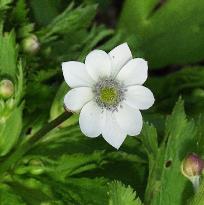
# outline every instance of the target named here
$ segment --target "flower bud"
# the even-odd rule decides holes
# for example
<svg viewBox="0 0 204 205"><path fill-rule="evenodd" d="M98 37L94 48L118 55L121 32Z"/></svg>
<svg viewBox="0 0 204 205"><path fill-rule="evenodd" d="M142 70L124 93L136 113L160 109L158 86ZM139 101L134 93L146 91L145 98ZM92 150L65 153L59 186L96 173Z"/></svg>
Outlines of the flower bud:
<svg viewBox="0 0 204 205"><path fill-rule="evenodd" d="M0 95L3 99L7 99L11 97L14 93L14 86L12 82L12 81L5 79L1 81L0 84Z"/></svg>
<svg viewBox="0 0 204 205"><path fill-rule="evenodd" d="M40 47L40 44L38 40L37 36L33 35L31 35L23 40L23 50L27 53L33 55L31 54L36 54L38 51Z"/></svg>
<svg viewBox="0 0 204 205"><path fill-rule="evenodd" d="M191 153L183 160L181 168L182 174L186 177L192 182L195 192L198 190L200 183L200 177L204 168L204 160L203 160L197 155L193 153Z"/></svg>
<svg viewBox="0 0 204 205"><path fill-rule="evenodd" d="M30 159L29 165L31 165L30 168L30 173L34 175L39 175L43 173L45 171L44 166L42 161L37 159L32 159L31 161Z"/></svg>
<svg viewBox="0 0 204 205"><path fill-rule="evenodd" d="M182 171L183 175L187 177L188 178L195 176L200 176L202 173L204 166L204 160L203 160L197 155L193 153L191 154L190 154L183 160L182 165Z"/></svg>

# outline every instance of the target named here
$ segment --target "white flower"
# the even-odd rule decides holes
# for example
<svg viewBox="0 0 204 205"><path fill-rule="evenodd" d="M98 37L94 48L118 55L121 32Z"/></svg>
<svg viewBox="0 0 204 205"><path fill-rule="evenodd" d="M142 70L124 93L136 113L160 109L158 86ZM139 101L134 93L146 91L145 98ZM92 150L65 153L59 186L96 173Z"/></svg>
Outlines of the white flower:
<svg viewBox="0 0 204 205"><path fill-rule="evenodd" d="M92 138L97 137L101 134L106 141L114 147L118 149L125 139L127 135L133 136L138 135L141 131L143 122L142 120L142 116L139 110L144 110L150 108L154 102L154 97L151 91L142 85L146 80L148 68L147 62L141 58L137 58L133 59L132 55L127 43L125 43L118 46L108 53L101 50L94 50L88 54L85 60L85 64L83 63L72 61L62 63L63 74L66 82L72 89L65 95L64 102L66 108L74 112L80 112L79 123L82 132L87 136Z"/></svg>

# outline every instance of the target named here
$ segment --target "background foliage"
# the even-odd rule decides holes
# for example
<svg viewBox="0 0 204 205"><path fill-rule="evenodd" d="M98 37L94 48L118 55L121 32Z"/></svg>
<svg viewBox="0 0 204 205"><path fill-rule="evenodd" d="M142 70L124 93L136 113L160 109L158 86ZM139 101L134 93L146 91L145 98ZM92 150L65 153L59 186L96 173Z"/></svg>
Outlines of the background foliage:
<svg viewBox="0 0 204 205"><path fill-rule="evenodd" d="M0 81L7 79L13 82L14 88L14 94L10 97L6 97L0 92L0 204L5 205L140 205L199 205L204 204L203 194L204 188L203 181L198 193L194 194L191 183L182 175L180 169L183 158L191 151L204 156L203 124L204 100L204 70L203 66L204 54L204 2L200 0L127 0L123 1L93 0L77 0L73 1L59 0L0 0ZM142 57L149 61L149 78L146 85L152 89L156 99L154 107L144 114L145 125L140 136L127 138L120 151L116 151L101 139L89 139L82 135L78 125L78 116L74 115L55 130L51 132L5 172L1 167L22 140L29 137L43 126L46 122L55 118L63 112L63 97L69 88L63 81L60 62L72 60L83 61L87 53L96 47L108 51L121 42L128 42L133 52L135 57Z"/></svg>

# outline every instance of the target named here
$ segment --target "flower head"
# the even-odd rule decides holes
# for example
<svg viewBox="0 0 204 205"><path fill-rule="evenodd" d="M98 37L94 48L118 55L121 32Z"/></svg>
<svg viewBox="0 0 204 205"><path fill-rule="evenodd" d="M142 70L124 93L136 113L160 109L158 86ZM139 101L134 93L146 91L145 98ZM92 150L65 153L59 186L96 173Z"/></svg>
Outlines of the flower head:
<svg viewBox="0 0 204 205"><path fill-rule="evenodd" d="M101 134L106 141L114 147L118 149L125 139L127 135L133 136L138 135L141 131L143 122L140 110L144 110L150 108L154 102L154 97L151 91L142 85L146 80L148 68L147 62L141 58L137 58L133 59L132 55L127 43L125 43L118 46L108 53L101 50L95 50L89 53L86 58L84 63L72 61L62 63L63 74L66 82L72 89L67 93L64 99L64 103L67 109L76 112L80 112L79 123L82 132L87 136L92 138L97 137Z"/></svg>

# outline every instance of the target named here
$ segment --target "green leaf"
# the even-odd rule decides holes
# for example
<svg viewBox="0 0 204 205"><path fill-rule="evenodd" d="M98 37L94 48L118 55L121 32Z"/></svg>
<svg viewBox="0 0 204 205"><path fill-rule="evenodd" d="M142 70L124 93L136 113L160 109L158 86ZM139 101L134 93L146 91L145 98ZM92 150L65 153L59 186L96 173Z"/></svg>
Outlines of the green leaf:
<svg viewBox="0 0 204 205"><path fill-rule="evenodd" d="M28 22L27 16L28 14L28 9L27 11L25 0L18 0L13 10L11 16L12 14L12 17L15 21L19 23L24 24L27 22Z"/></svg>
<svg viewBox="0 0 204 205"><path fill-rule="evenodd" d="M70 183L69 180L67 184L70 188L69 194L70 193L73 197L77 193L79 200L75 201L77 202L77 201L79 202L75 204L85 205L88 204L100 205L107 204L106 191L106 189L107 179L101 178L90 179L86 178L82 178L78 179L70 179ZM78 194L77 192L78 189Z"/></svg>
<svg viewBox="0 0 204 205"><path fill-rule="evenodd" d="M47 43L54 39L56 39L58 34L64 34L68 35L68 34L78 30L78 29L85 28L88 26L95 15L96 10L96 6L94 5L92 6L80 7L72 10L72 6L68 7L65 11L54 19L53 20L48 26L40 30L38 33L40 40L43 43Z"/></svg>
<svg viewBox="0 0 204 205"><path fill-rule="evenodd" d="M49 184L50 184L55 195L60 201L61 202L66 205L96 205L104 205L108 203L106 194L107 190L107 184L108 180L103 178L92 178L94 179L86 178L69 178L66 182L62 183L60 183L51 179L48 179L44 178L44 181Z"/></svg>
<svg viewBox="0 0 204 205"><path fill-rule="evenodd" d="M23 180L15 180L8 182L7 182L16 194L22 198L28 205L38 205L42 203L50 202L52 200L50 196L45 193L47 191L43 190L46 186L39 182L33 179L26 179L28 180L26 183L25 179L23 184Z"/></svg>
<svg viewBox="0 0 204 205"><path fill-rule="evenodd" d="M42 26L45 26L49 24L51 20L59 14L59 5L62 6L62 1L58 0L30 0L29 2L31 6L32 10L33 14L34 12L35 21ZM46 12L43 11L45 11L44 9L46 8Z"/></svg>
<svg viewBox="0 0 204 205"><path fill-rule="evenodd" d="M4 10L6 10L9 6L9 4L13 2L13 0L1 0L0 3L0 13Z"/></svg>
<svg viewBox="0 0 204 205"><path fill-rule="evenodd" d="M16 76L16 72L17 68L16 64L17 58L17 48L15 42L15 36L14 32L10 32L3 35L0 35L0 75L4 76L4 75L8 76L14 80Z"/></svg>
<svg viewBox="0 0 204 205"><path fill-rule="evenodd" d="M16 143L19 138L21 132L22 126L22 106L18 108L15 108L10 115L8 119L6 119L6 121L1 122L0 127L0 156L3 156L7 154L13 147Z"/></svg>
<svg viewBox="0 0 204 205"><path fill-rule="evenodd" d="M0 185L0 199L1 205L27 205L23 202L22 198L13 191L12 190L9 186L1 184Z"/></svg>
<svg viewBox="0 0 204 205"><path fill-rule="evenodd" d="M136 197L136 194L130 186L127 187L120 182L116 181L109 184L108 198L109 196L109 205L142 205L142 203L139 198Z"/></svg>
<svg viewBox="0 0 204 205"><path fill-rule="evenodd" d="M119 28L126 33L126 38L132 36L132 40L129 41L138 55L142 56L150 62L150 66L154 68L160 68L172 64L177 64L181 65L185 64L198 62L203 60L204 52L203 47L204 41L203 37L204 33L203 22L204 24L204 15L203 11L204 7L204 2L201 0L196 1L192 0L178 0L165 0L167 1L151 0L144 1L136 0L126 0L124 6L120 21Z"/></svg>
<svg viewBox="0 0 204 205"><path fill-rule="evenodd" d="M176 105L171 116L167 118L165 136L158 150L156 158L152 158L150 165L149 172L149 178L147 187L145 200L147 204L156 205L164 205L181 204L187 200L192 192L192 188L190 182L182 175L181 170L181 163L184 157L190 152L194 152L196 149L196 138L197 130L194 121L190 120L187 120L184 110L183 101L179 100ZM150 132L147 132L148 135L151 136Z"/></svg>
<svg viewBox="0 0 204 205"><path fill-rule="evenodd" d="M15 28L16 34L17 39L23 39L29 36L33 30L34 28L34 24L30 23L29 20L28 15L29 17L27 5L25 0L18 0L14 6L13 5L13 10L11 11L10 18L10 22L12 29Z"/></svg>
<svg viewBox="0 0 204 205"><path fill-rule="evenodd" d="M157 101L154 107L157 111L162 112L169 113L172 109L179 96L182 95L184 100L187 113L192 115L200 113L204 111L203 107L204 97L204 89L203 91L204 84L203 80L204 76L204 70L202 66L191 66L189 67L185 67L180 70L164 76L156 77L151 77L147 83L147 87L151 87Z"/></svg>
<svg viewBox="0 0 204 205"><path fill-rule="evenodd" d="M63 180L67 177L69 177L75 175L91 170L93 170L102 166L105 162L105 160L104 162L105 156L103 150L102 152L95 152L91 154L87 155L78 153L78 154L69 155L65 155L61 156L58 160L46 166L47 172L47 173L53 177L58 179L59 180Z"/></svg>
<svg viewBox="0 0 204 205"><path fill-rule="evenodd" d="M147 152L149 157L153 156L155 160L157 153L158 149L158 145L157 132L154 126L152 125L148 125L150 124L145 123L142 130L142 137L143 135L142 140L143 144Z"/></svg>
<svg viewBox="0 0 204 205"><path fill-rule="evenodd" d="M15 97L15 103L16 105L20 104L21 101L25 93L24 94L25 90L25 84L23 70L23 65L22 61L18 61L20 62L17 64L18 73L17 71L16 78L16 85L15 94L14 99Z"/></svg>

